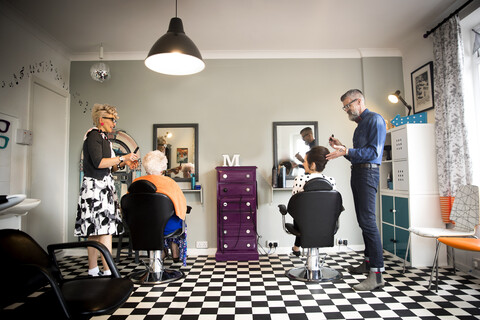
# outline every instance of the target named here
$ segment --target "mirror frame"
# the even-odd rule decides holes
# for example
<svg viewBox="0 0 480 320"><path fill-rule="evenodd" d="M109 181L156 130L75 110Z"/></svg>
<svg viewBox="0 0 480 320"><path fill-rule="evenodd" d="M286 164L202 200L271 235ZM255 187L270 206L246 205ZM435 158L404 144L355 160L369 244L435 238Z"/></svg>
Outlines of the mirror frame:
<svg viewBox="0 0 480 320"><path fill-rule="evenodd" d="M194 154L195 160L194 158L195 172L195 180L199 182L199 173L198 175L199 169L198 164L199 160L198 155L199 145L198 130L199 126L198 123L185 123L181 124L153 124L153 150L157 150L157 133L158 129L163 128L194 128L194 136L195 150ZM186 182L190 181L190 178L174 177L172 179L178 182Z"/></svg>
<svg viewBox="0 0 480 320"><path fill-rule="evenodd" d="M280 126L296 126L313 127L315 140L318 141L318 121L289 121L285 122L273 122L273 152L274 166L278 168L278 156L277 135L277 128ZM288 176L287 175L287 180L292 180L296 177Z"/></svg>

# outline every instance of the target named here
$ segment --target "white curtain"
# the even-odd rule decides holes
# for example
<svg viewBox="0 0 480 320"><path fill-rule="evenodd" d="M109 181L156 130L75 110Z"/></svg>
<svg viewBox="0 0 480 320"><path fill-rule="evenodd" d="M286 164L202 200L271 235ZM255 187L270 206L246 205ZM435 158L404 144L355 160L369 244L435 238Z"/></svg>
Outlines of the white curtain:
<svg viewBox="0 0 480 320"><path fill-rule="evenodd" d="M450 223L449 216L456 190L460 185L472 183L472 165L467 141L468 133L465 121L464 102L462 86L463 54L463 44L458 16L455 15L436 30L433 35L434 71L434 81L435 125L439 189L442 209L442 217L445 223Z"/></svg>

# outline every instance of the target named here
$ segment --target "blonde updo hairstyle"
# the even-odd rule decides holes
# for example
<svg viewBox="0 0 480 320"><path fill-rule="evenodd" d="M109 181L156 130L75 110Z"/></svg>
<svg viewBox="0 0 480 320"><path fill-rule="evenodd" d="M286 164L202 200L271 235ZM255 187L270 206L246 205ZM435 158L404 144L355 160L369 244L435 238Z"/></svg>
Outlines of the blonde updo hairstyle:
<svg viewBox="0 0 480 320"><path fill-rule="evenodd" d="M162 175L162 172L166 170L168 161L164 153L158 150L154 150L156 151L151 151L146 154L143 159L142 164L144 166L145 170L148 175Z"/></svg>
<svg viewBox="0 0 480 320"><path fill-rule="evenodd" d="M116 120L119 119L117 112L116 107L106 104L94 104L92 111L92 116L93 124L98 127L100 126L100 118L103 117L112 117Z"/></svg>

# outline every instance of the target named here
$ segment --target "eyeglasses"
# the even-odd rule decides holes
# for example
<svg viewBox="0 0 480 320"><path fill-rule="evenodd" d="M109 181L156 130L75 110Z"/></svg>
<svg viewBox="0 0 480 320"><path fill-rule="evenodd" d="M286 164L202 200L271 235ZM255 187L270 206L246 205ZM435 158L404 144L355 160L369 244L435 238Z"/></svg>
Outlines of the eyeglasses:
<svg viewBox="0 0 480 320"><path fill-rule="evenodd" d="M2 119L0 119L0 133L5 133L9 130L10 124L10 122L6 120ZM0 149L6 149L7 146L9 141L9 137L2 135L0 135Z"/></svg>
<svg viewBox="0 0 480 320"><path fill-rule="evenodd" d="M349 109L351 104L358 100L358 98L351 101L351 102L343 106L342 109L345 111Z"/></svg>
<svg viewBox="0 0 480 320"><path fill-rule="evenodd" d="M104 119L108 119L111 120L115 125L117 122L117 120L115 118L111 117L101 117Z"/></svg>

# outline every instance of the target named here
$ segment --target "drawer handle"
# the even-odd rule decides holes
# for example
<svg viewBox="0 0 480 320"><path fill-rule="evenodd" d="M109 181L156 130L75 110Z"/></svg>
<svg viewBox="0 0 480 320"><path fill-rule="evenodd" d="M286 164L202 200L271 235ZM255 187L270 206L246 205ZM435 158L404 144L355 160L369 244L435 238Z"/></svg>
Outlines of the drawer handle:
<svg viewBox="0 0 480 320"><path fill-rule="evenodd" d="M223 191L226 192L229 190L226 188L224 188Z"/></svg>
<svg viewBox="0 0 480 320"><path fill-rule="evenodd" d="M251 217L249 216L247 216L247 220L250 220Z"/></svg>
<svg viewBox="0 0 480 320"><path fill-rule="evenodd" d="M251 189L248 187L246 188L246 192L250 192Z"/></svg>
<svg viewBox="0 0 480 320"><path fill-rule="evenodd" d="M227 174L223 174L223 178L226 179L228 178L228 175Z"/></svg>
<svg viewBox="0 0 480 320"><path fill-rule="evenodd" d="M228 248L228 245L226 244L224 244L224 248Z"/></svg>
<svg viewBox="0 0 480 320"><path fill-rule="evenodd" d="M251 244L249 243L246 245L249 249L251 246Z"/></svg>
<svg viewBox="0 0 480 320"><path fill-rule="evenodd" d="M223 233L226 234L227 234L227 230L224 230Z"/></svg>
<svg viewBox="0 0 480 320"><path fill-rule="evenodd" d="M250 234L251 231L248 229L246 231L247 234Z"/></svg>
<svg viewBox="0 0 480 320"><path fill-rule="evenodd" d="M250 178L250 174L246 174L246 178Z"/></svg>
<svg viewBox="0 0 480 320"><path fill-rule="evenodd" d="M228 203L226 202L224 202L223 205L225 207L227 207Z"/></svg>
<svg viewBox="0 0 480 320"><path fill-rule="evenodd" d="M246 206L249 207L250 207L251 203L250 202L246 202Z"/></svg>
<svg viewBox="0 0 480 320"><path fill-rule="evenodd" d="M224 216L224 220L227 220L229 218L226 216Z"/></svg>

